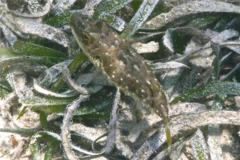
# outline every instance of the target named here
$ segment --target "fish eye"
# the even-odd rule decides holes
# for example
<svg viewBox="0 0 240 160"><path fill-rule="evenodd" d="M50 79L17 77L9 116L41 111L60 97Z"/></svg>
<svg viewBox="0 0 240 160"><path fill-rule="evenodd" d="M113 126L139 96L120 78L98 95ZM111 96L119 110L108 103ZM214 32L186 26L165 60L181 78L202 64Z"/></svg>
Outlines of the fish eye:
<svg viewBox="0 0 240 160"><path fill-rule="evenodd" d="M82 32L82 37L85 42L90 43L92 41L91 37L88 33L84 32Z"/></svg>

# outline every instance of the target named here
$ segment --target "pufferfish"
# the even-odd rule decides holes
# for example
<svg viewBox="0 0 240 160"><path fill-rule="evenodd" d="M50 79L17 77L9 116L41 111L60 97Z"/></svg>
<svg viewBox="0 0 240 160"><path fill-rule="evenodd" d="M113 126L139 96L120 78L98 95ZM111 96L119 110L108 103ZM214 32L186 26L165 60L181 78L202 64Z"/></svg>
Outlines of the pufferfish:
<svg viewBox="0 0 240 160"><path fill-rule="evenodd" d="M171 145L171 138L170 131L168 125L169 121L168 114L168 104L166 96L159 82L153 72L140 55L136 53L134 49L130 47L128 41L122 38L111 28L104 22L99 20L95 20L87 16L80 13L74 13L70 19L70 26L73 34L80 47L88 57L93 64L103 73L114 86L120 89L123 93L144 104L150 107L163 119L165 126L167 141L168 145Z"/></svg>

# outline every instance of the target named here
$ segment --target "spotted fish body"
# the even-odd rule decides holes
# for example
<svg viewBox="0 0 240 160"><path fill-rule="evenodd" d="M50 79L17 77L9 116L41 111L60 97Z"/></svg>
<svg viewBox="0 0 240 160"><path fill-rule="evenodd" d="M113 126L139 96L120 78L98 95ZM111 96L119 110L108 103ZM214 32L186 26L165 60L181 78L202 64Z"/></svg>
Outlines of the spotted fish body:
<svg viewBox="0 0 240 160"><path fill-rule="evenodd" d="M168 115L167 100L165 95L159 83L151 69L145 64L144 59L131 48L128 43L109 27L108 28L107 24L101 21L92 20L86 16L79 13L76 13L71 16L70 20L70 24L72 31L77 41L81 48L89 58L94 65L102 71L108 78L111 83L117 87L127 95L128 95L139 101L143 102L147 106L152 107L157 114L164 119L165 126L168 124ZM170 131L168 134L170 135Z"/></svg>

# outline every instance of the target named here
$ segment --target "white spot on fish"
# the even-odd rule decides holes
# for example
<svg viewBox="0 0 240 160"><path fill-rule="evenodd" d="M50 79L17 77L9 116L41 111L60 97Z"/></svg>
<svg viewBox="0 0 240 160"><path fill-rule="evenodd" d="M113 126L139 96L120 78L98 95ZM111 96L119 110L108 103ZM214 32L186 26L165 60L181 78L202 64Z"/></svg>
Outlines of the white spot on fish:
<svg viewBox="0 0 240 160"><path fill-rule="evenodd" d="M151 85L151 82L148 80L146 80L147 84Z"/></svg>
<svg viewBox="0 0 240 160"><path fill-rule="evenodd" d="M110 53L107 52L104 54L108 55Z"/></svg>
<svg viewBox="0 0 240 160"><path fill-rule="evenodd" d="M139 83L139 80L136 80L136 83Z"/></svg>
<svg viewBox="0 0 240 160"><path fill-rule="evenodd" d="M121 81L123 81L123 78L120 78Z"/></svg>
<svg viewBox="0 0 240 160"><path fill-rule="evenodd" d="M139 67L136 65L134 65L134 69L138 71L140 71Z"/></svg>
<svg viewBox="0 0 240 160"><path fill-rule="evenodd" d="M123 61L119 61L120 65L123 66L124 65Z"/></svg>
<svg viewBox="0 0 240 160"><path fill-rule="evenodd" d="M115 78L115 75L112 75L112 78Z"/></svg>
<svg viewBox="0 0 240 160"><path fill-rule="evenodd" d="M144 93L145 93L145 90L141 89L141 92Z"/></svg>
<svg viewBox="0 0 240 160"><path fill-rule="evenodd" d="M107 47L107 44L103 43L102 45L105 47Z"/></svg>
<svg viewBox="0 0 240 160"><path fill-rule="evenodd" d="M127 74L127 77L130 78L131 77L130 74Z"/></svg>

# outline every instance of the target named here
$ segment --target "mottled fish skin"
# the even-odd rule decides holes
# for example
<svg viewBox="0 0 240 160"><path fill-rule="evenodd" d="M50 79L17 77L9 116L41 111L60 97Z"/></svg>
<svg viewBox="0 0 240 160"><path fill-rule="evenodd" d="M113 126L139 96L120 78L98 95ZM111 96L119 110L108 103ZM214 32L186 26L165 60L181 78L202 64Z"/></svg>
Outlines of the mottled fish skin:
<svg viewBox="0 0 240 160"><path fill-rule="evenodd" d="M167 99L163 91L161 86L155 76L153 72L145 62L143 58L137 53L132 53L135 51L129 46L128 42L123 39L115 32L105 23L101 21L92 20L86 16L79 13L76 13L71 16L70 21L70 25L73 33L77 41L81 48L89 58L95 66L101 70L108 78L111 83L122 90L125 94L130 96L137 100L142 101L146 105L152 107L158 115L166 120L168 119L168 114Z"/></svg>

